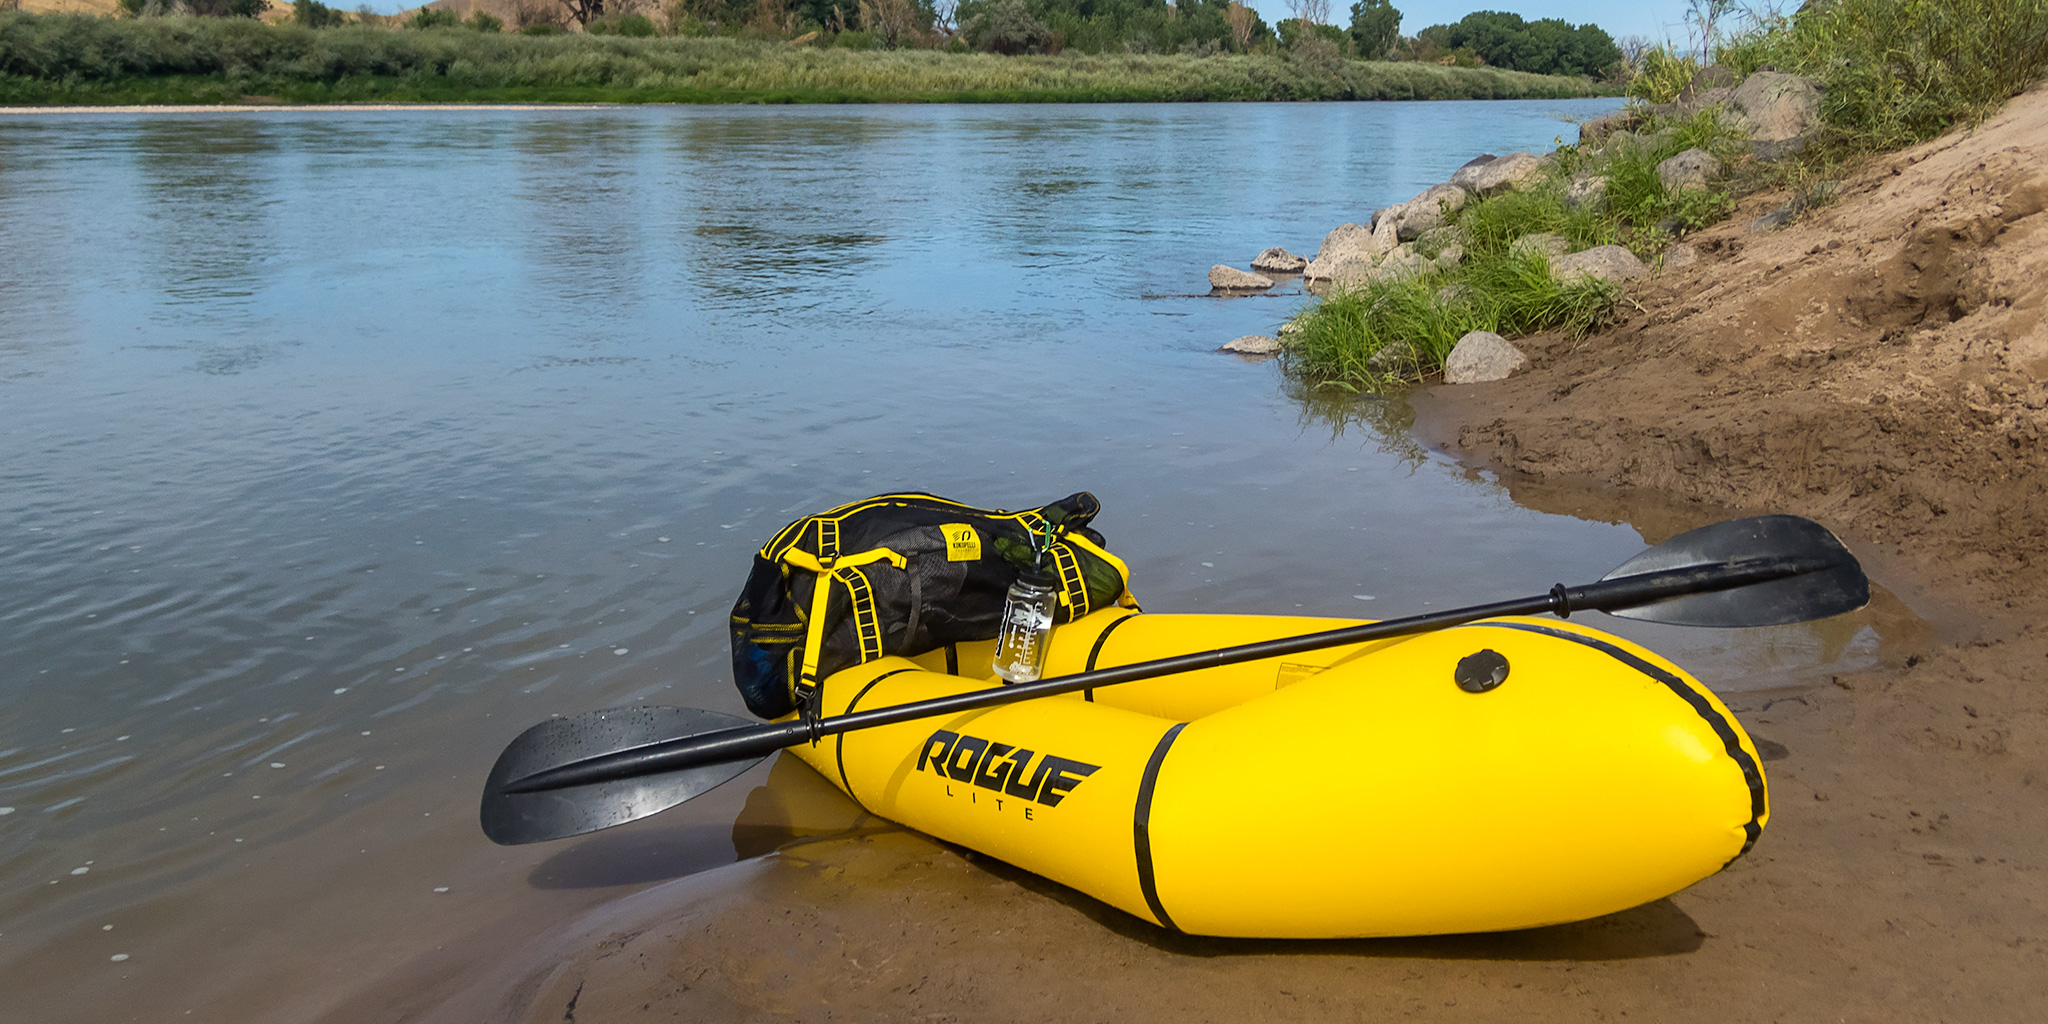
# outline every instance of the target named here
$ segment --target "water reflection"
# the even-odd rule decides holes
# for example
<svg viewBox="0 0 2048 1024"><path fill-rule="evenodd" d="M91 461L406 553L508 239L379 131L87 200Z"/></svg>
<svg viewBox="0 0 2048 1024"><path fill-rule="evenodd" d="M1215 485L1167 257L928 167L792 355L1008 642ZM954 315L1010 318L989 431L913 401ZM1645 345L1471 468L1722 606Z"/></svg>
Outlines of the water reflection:
<svg viewBox="0 0 2048 1024"><path fill-rule="evenodd" d="M1297 378L1282 378L1281 391L1300 406L1300 422L1305 431L1326 432L1331 443L1347 440L1373 445L1379 452L1412 468L1419 467L1431 457L1428 448L1413 435L1416 417L1414 408L1399 396L1365 393L1342 387L1310 385Z"/></svg>

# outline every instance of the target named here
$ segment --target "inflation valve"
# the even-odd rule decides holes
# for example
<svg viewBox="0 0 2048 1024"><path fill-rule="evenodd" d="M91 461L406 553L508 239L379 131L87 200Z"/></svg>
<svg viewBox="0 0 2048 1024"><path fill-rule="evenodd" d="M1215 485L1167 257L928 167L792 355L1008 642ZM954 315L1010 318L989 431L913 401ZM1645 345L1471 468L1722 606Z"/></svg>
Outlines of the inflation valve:
<svg viewBox="0 0 2048 1024"><path fill-rule="evenodd" d="M1483 649L1460 660L1454 672L1454 679L1459 688L1470 693L1485 693L1500 686L1509 675L1509 663L1504 656L1490 649Z"/></svg>

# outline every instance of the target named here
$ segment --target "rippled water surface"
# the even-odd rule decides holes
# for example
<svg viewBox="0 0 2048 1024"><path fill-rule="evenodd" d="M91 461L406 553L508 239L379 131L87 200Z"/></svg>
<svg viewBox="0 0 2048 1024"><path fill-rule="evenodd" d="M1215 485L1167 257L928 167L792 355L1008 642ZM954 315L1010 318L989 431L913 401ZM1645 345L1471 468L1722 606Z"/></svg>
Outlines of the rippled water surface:
<svg viewBox="0 0 2048 1024"><path fill-rule="evenodd" d="M754 852L735 818L766 770L616 838L500 850L474 824L483 773L506 740L542 717L643 700L733 711L722 619L758 545L792 517L883 490L922 489L985 505L1019 508L1088 488L1104 502L1099 522L1151 610L1276 611L1379 617L1592 580L1643 546L1633 529L1534 513L1409 440L1398 400L1300 400L1276 367L1213 352L1236 335L1271 331L1303 297L1207 298L1205 270L1276 245L1312 252L1326 229L1421 191L1477 152L1542 148L1612 101L1496 103L229 113L191 116L40 115L0 118L0 984L37 1020L306 1020L466 935L544 929L624 891ZM1875 634L1851 622L1732 635L1626 627L1724 688L1782 685L1869 655Z"/></svg>

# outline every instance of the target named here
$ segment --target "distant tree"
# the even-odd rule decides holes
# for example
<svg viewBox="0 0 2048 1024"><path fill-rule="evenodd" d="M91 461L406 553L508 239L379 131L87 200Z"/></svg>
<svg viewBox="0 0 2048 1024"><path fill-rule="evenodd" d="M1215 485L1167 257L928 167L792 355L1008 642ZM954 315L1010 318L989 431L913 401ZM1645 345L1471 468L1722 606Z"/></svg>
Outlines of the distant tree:
<svg viewBox="0 0 2048 1024"><path fill-rule="evenodd" d="M185 0L185 5L192 15L210 17L239 17L256 18L271 7L268 0Z"/></svg>
<svg viewBox="0 0 2048 1024"><path fill-rule="evenodd" d="M1249 48L1257 15L1237 0L1230 0L1226 14L1226 20L1232 37L1241 53Z"/></svg>
<svg viewBox="0 0 2048 1024"><path fill-rule="evenodd" d="M1399 41L1399 26L1402 15L1388 0L1358 0L1352 4L1349 34L1356 54L1362 59L1382 60Z"/></svg>
<svg viewBox="0 0 2048 1024"><path fill-rule="evenodd" d="M461 20L453 11L423 6L416 11L410 20L406 23L406 27L419 30L460 27Z"/></svg>
<svg viewBox="0 0 2048 1024"><path fill-rule="evenodd" d="M149 17L178 14L206 17L257 17L270 7L268 0L177 0L117 0L119 8L133 17Z"/></svg>
<svg viewBox="0 0 2048 1024"><path fill-rule="evenodd" d="M1328 25L1330 18L1330 0L1286 0L1288 9L1295 20L1306 26Z"/></svg>
<svg viewBox="0 0 2048 1024"><path fill-rule="evenodd" d="M1631 74L1642 72L1646 55L1655 45L1646 37L1641 35L1630 35L1616 41L1622 62Z"/></svg>
<svg viewBox="0 0 2048 1024"><path fill-rule="evenodd" d="M600 18L606 13L605 0L560 0L570 16L579 24L587 27L593 19Z"/></svg>
<svg viewBox="0 0 2048 1024"><path fill-rule="evenodd" d="M885 47L893 49L912 41L922 34L929 32L933 22L933 15L928 5L917 5L908 0L859 0L858 9L861 27Z"/></svg>
<svg viewBox="0 0 2048 1024"><path fill-rule="evenodd" d="M1509 12L1481 11L1470 14L1453 25L1431 26L1418 34L1417 44L1427 42L1431 49L1454 55L1468 52L1486 64L1507 69L1543 74L1604 76L1611 74L1622 59L1622 53L1607 33L1591 23L1574 27L1557 18L1529 22Z"/></svg>
<svg viewBox="0 0 2048 1024"><path fill-rule="evenodd" d="M1012 55L1043 49L1051 42L1051 31L1044 23L1032 15L1023 0L994 0L961 25L961 34L971 48L989 52Z"/></svg>
<svg viewBox="0 0 2048 1024"><path fill-rule="evenodd" d="M343 25L348 18L339 10L328 7L319 0L296 0L293 11L293 22L305 27L315 29Z"/></svg>

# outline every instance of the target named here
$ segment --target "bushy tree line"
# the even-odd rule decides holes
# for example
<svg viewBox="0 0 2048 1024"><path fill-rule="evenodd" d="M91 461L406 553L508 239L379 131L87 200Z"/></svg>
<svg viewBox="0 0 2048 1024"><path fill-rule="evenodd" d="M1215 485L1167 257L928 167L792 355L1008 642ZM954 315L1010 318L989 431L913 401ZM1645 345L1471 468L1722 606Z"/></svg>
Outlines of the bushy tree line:
<svg viewBox="0 0 2048 1024"><path fill-rule="evenodd" d="M533 35L579 28L592 34L648 37L662 35L782 38L811 45L886 49L939 47L1010 55L1062 53L1286 54L1328 68L1340 59L1411 60L1565 75L1605 75L1622 57L1607 34L1593 25L1573 26L1552 18L1529 23L1514 14L1477 12L1452 25L1433 25L1409 40L1400 36L1401 12L1388 0L1354 0L1348 26L1331 24L1331 0L1288 0L1293 16L1272 25L1239 0L521 0L509 28ZM486 13L462 21L450 11L422 7L408 17L382 19L365 8L350 16L317 0L300 0L292 20L307 28L394 23L417 29L452 28L499 31L508 26ZM256 16L269 7L269 0L117 0L132 15Z"/></svg>
<svg viewBox="0 0 2048 1024"><path fill-rule="evenodd" d="M1420 31L1408 46L1412 57L1444 63L1479 64L1543 74L1613 77L1623 68L1623 53L1608 33L1593 24L1572 25L1555 18L1528 21L1513 13L1479 10L1452 24L1432 25Z"/></svg>

